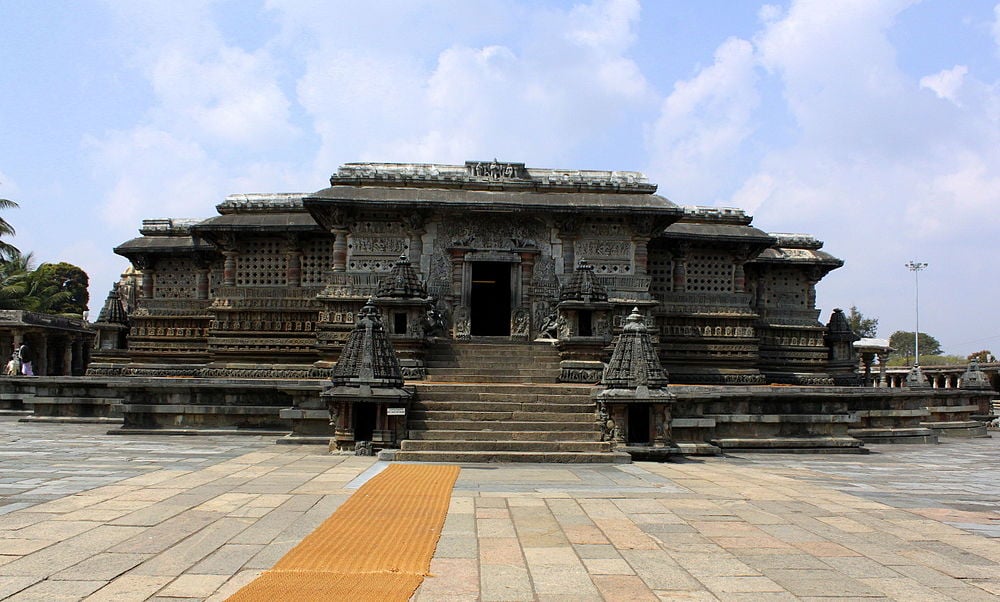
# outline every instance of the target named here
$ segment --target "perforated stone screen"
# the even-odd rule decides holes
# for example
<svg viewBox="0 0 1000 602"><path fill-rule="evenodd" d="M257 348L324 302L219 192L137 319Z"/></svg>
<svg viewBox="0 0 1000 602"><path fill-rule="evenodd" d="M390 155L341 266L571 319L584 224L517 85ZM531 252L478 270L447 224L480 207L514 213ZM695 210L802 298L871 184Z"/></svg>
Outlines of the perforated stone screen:
<svg viewBox="0 0 1000 602"><path fill-rule="evenodd" d="M156 269L156 276L155 297L169 299L188 299L196 297L196 267L190 258L176 257L164 257L157 262Z"/></svg>
<svg viewBox="0 0 1000 602"><path fill-rule="evenodd" d="M696 251L691 253L686 265L687 283L687 290L691 292L733 292L733 272L734 268L730 256Z"/></svg>
<svg viewBox="0 0 1000 602"><path fill-rule="evenodd" d="M284 286L286 282L286 262L285 243L280 240L251 240L243 243L237 264L236 282L238 286Z"/></svg>

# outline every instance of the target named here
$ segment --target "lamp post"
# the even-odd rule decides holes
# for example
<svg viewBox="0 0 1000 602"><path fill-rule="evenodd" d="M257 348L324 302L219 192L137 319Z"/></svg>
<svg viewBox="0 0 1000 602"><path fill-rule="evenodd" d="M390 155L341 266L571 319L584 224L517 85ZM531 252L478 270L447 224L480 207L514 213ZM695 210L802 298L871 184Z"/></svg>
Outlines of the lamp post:
<svg viewBox="0 0 1000 602"><path fill-rule="evenodd" d="M915 283L915 310L916 328L914 342L914 352L915 354L913 366L910 372L907 376L907 385L913 387L924 387L928 386L928 382L922 373L919 366L919 272L928 267L928 263L922 262L911 261L904 265L914 273Z"/></svg>

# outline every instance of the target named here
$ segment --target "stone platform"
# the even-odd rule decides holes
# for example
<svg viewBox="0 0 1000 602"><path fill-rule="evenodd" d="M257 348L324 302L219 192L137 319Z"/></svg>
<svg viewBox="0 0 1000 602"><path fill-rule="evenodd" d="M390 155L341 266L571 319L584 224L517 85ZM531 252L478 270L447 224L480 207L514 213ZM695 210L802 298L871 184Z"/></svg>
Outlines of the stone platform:
<svg viewBox="0 0 1000 602"><path fill-rule="evenodd" d="M660 464L598 465L464 465L454 489L448 517L427 578L414 600L804 600L833 598L891 600L994 600L1000 593L1000 485L989 468L1000 464L1000 439L949 439L938 445L883 445L868 455L739 454ZM269 436L104 436L105 426L82 424L25 423L0 416L0 599L18 600L222 600L269 567L321 523L386 463L365 457L330 455L317 446L275 445Z"/></svg>

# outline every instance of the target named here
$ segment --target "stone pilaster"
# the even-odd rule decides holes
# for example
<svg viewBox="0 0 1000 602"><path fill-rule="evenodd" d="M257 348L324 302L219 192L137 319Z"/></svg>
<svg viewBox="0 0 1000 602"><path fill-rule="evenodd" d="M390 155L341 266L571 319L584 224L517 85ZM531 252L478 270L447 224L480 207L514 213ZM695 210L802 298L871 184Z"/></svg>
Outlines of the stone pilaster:
<svg viewBox="0 0 1000 602"><path fill-rule="evenodd" d="M236 285L236 278L238 255L237 251L223 251L224 258L223 281L223 285L226 286L231 287Z"/></svg>
<svg viewBox="0 0 1000 602"><path fill-rule="evenodd" d="M345 228L334 228L332 231L335 236L333 247L333 264L332 268L333 272L346 272L347 266L347 238L348 230Z"/></svg>

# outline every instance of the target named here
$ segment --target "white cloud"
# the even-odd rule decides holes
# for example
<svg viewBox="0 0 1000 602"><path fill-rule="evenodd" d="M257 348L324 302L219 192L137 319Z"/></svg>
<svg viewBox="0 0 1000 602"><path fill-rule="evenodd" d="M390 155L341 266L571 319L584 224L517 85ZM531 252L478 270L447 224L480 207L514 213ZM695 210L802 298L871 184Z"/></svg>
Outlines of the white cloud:
<svg viewBox="0 0 1000 602"><path fill-rule="evenodd" d="M16 182L9 176L0 169L0 198L4 198L16 201L19 194L19 188Z"/></svg>
<svg viewBox="0 0 1000 602"><path fill-rule="evenodd" d="M755 208L755 224L772 231L789 230L812 232L826 240L828 251L847 260L847 267L830 275L820 287L820 306L857 305L866 313L880 317L884 334L908 327L909 315L898 308L911 301L904 262L914 258L932 263L936 295L928 295L927 329L949 346L958 321L974 320L981 307L975 299L949 294L975 283L975 261L1000 224L995 208L1000 202L1000 132L997 109L1000 104L1000 86L979 81L965 64L915 81L901 70L889 34L909 2L822 2L810 0L792 3L786 14L768 19L754 40L758 58L779 83L795 133L782 145L770 144L756 168L746 173L726 204Z"/></svg>
<svg viewBox="0 0 1000 602"><path fill-rule="evenodd" d="M350 33L339 39L327 38L305 56L306 72L298 84L299 101L305 107L323 143L315 169L331 171L341 162L355 160L438 161L458 162L469 159L497 157L553 166L580 150L585 141L612 129L635 108L651 100L648 84L628 54L639 12L636 1L604 1L574 7L566 13L547 9L512 9L528 13L518 23L525 31L517 37L505 36L507 43L453 44L432 51L432 63L416 61L403 43L412 27L412 14L383 15L377 25L383 36L393 42L374 51L358 50ZM438 18L425 18L425 29L414 45L426 44L424 37L436 30L444 40L466 24L454 15L437 11ZM484 39L498 38L488 32Z"/></svg>
<svg viewBox="0 0 1000 602"><path fill-rule="evenodd" d="M964 65L957 65L951 69L943 70L937 73L923 77L920 81L920 87L929 89L934 92L939 98L946 99L956 104L959 104L957 94L963 83L965 77L968 72L968 67Z"/></svg>
<svg viewBox="0 0 1000 602"><path fill-rule="evenodd" d="M295 137L296 129L289 122L290 103L279 86L270 60L263 52L249 53L237 48L222 46L205 57L197 57L181 48L168 48L155 60L149 71L150 80L159 102L153 113L155 120L168 125L175 131L186 131L195 138L218 144L248 146L257 150L271 144L286 142Z"/></svg>
<svg viewBox="0 0 1000 602"><path fill-rule="evenodd" d="M760 99L752 44L745 40L731 37L716 50L714 63L703 69L692 79L676 83L671 94L663 101L660 114L652 130L650 144L652 154L650 171L658 180L669 184L671 197L682 204L706 204L717 199L731 171L733 159L754 129L752 118Z"/></svg>
<svg viewBox="0 0 1000 602"><path fill-rule="evenodd" d="M139 127L128 131L110 132L104 139L90 138L84 144L91 153L95 178L106 183L108 192L102 214L106 222L117 227L138 226L143 218L208 215L226 193L222 187L224 179L220 172L220 166L198 144L178 139L166 131L145 127Z"/></svg>
<svg viewBox="0 0 1000 602"><path fill-rule="evenodd" d="M1000 52L1000 2L994 8L994 16L995 18L991 28L994 41L997 47L997 51Z"/></svg>

